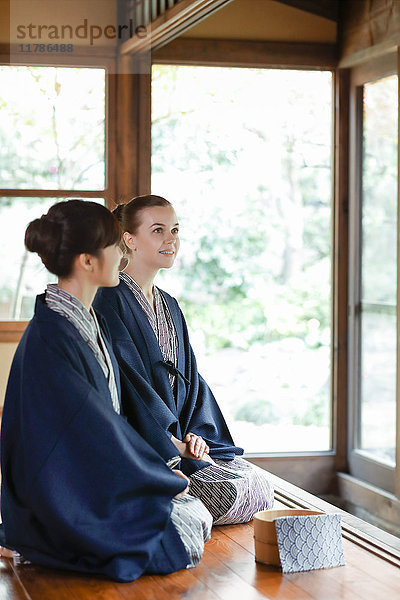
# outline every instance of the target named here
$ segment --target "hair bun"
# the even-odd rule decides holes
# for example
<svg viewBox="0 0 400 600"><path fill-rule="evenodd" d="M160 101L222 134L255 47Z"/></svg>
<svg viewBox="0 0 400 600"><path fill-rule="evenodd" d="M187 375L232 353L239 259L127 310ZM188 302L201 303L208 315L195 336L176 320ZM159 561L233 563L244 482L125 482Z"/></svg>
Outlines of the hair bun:
<svg viewBox="0 0 400 600"><path fill-rule="evenodd" d="M97 257L102 249L113 244L119 243L121 236L121 230L118 222L107 208L96 202L76 198L58 202L49 209L48 213L30 223L25 234L25 245L28 251L37 253L48 270L60 278L71 276L75 257L82 253L90 254Z"/></svg>
<svg viewBox="0 0 400 600"><path fill-rule="evenodd" d="M47 215L43 216L31 222L28 226L25 235L25 245L28 251L33 252L38 254L46 267L53 272L50 258L56 255L61 242L62 234L62 224L54 220Z"/></svg>

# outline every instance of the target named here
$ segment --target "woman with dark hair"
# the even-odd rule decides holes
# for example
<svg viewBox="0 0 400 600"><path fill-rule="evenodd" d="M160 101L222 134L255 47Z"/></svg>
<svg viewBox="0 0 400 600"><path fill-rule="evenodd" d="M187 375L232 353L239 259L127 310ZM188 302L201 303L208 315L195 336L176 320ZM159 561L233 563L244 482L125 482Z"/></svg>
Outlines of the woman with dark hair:
<svg viewBox="0 0 400 600"><path fill-rule="evenodd" d="M160 269L172 267L179 248L179 224L173 207L166 199L153 195L136 197L114 211L121 223L128 264L121 274L119 287L99 289L94 304L108 324L121 373L122 401L129 423L166 459L170 458L172 440L182 459L180 469L190 477L190 493L200 498L212 514L216 524L245 522L251 519L256 511L271 507L273 503L273 490L263 471L238 457L244 451L235 445L219 407L210 389L197 370L196 360L190 344L186 322L177 302L174 298L154 285L154 278ZM135 390L140 392L139 402Z"/></svg>
<svg viewBox="0 0 400 600"><path fill-rule="evenodd" d="M98 287L118 285L118 269L122 254L119 246L121 234L118 222L105 207L93 202L75 199L56 204L42 217L29 224L24 242L29 251L38 253L47 269L58 276L58 283L48 285L45 293L37 297L34 316L27 327L16 352L10 374L3 413L1 440L2 490L2 545L15 550L27 560L52 567L105 575L120 581L132 581L144 573L168 573L198 563L211 527L211 517L199 500L181 496L188 487L183 473L173 471L153 448L149 446L121 415L119 371L104 325L91 306Z"/></svg>

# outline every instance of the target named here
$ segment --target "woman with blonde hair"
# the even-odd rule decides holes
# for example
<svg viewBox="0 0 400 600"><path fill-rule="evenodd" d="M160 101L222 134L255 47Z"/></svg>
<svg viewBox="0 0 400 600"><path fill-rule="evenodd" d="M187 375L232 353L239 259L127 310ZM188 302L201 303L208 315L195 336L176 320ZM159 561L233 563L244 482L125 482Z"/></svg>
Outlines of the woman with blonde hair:
<svg viewBox="0 0 400 600"><path fill-rule="evenodd" d="M94 304L108 324L121 373L122 402L129 422L165 459L169 458L171 440L181 455L181 470L190 476L190 493L200 498L212 514L216 524L245 522L251 519L256 511L270 507L273 502L273 490L264 472L239 457L244 451L235 445L220 409L208 385L198 372L195 356L190 344L186 322L177 302L174 298L153 284L159 270L172 267L179 249L179 223L172 204L160 196L149 195L137 197L114 211L121 223L124 244L129 262L121 274L118 287L99 289ZM134 390L140 390L140 401L135 394Z"/></svg>

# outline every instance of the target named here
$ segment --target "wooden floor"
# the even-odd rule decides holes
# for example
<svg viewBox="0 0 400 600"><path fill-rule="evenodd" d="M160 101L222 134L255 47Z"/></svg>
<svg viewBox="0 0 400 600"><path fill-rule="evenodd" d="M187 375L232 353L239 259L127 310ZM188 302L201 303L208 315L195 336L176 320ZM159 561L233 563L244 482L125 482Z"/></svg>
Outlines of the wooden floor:
<svg viewBox="0 0 400 600"><path fill-rule="evenodd" d="M346 566L297 574L282 574L279 570L255 562L252 524L214 527L212 537L208 543L201 563L194 569L181 571L167 576L144 576L131 584L119 584L107 580L50 570L30 565L14 567L11 560L0 559L0 600L121 600L125 599L146 600L257 600L263 598L272 598L282 600L339 600L400 600L400 568L373 554L347 539L343 539Z"/></svg>

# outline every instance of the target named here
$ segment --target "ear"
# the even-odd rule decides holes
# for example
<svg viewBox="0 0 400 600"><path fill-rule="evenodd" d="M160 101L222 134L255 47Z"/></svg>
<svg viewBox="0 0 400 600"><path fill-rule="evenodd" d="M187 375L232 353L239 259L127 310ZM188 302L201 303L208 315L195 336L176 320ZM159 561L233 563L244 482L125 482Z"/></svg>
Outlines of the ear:
<svg viewBox="0 0 400 600"><path fill-rule="evenodd" d="M123 238L126 245L131 251L135 251L136 249L135 236L129 232L124 232L123 234Z"/></svg>
<svg viewBox="0 0 400 600"><path fill-rule="evenodd" d="M83 253L78 255L76 261L77 259L78 266L85 271L89 272L93 271L94 265L94 257L89 254Z"/></svg>

